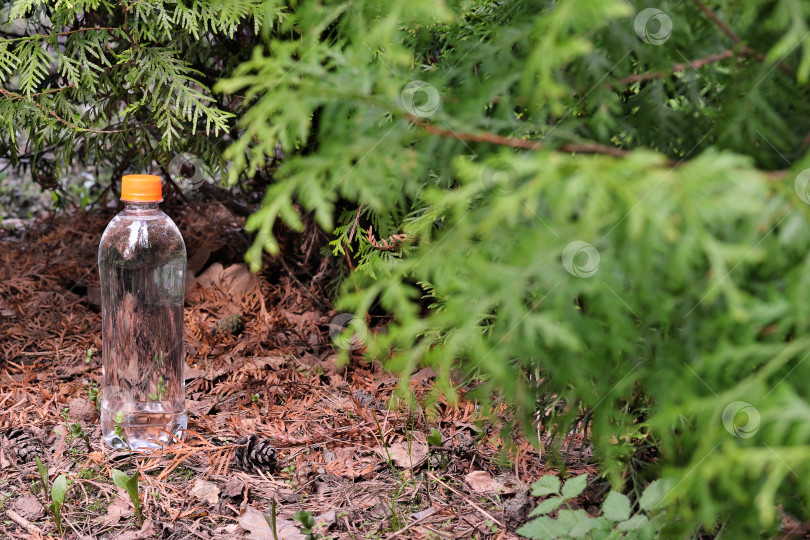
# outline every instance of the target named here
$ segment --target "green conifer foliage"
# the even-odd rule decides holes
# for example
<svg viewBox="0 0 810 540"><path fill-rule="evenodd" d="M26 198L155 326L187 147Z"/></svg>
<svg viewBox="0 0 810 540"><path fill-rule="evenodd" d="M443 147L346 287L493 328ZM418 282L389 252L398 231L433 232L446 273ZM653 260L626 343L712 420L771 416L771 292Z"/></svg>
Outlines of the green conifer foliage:
<svg viewBox="0 0 810 540"><path fill-rule="evenodd" d="M210 87L220 76L228 75L241 60L248 58L257 31L268 13L259 0L234 0L174 1L136 0L127 1L91 0L47 2L43 0L17 0L0 6L0 153L17 167L32 170L36 179L42 178L38 167L47 169L50 181L66 169L75 158L106 172L111 181L127 171L153 170L153 162L166 169L176 154L185 151L200 157L214 173L222 169L222 141L234 124L235 99L212 95ZM268 27L273 25L273 12L269 12Z"/></svg>
<svg viewBox="0 0 810 540"><path fill-rule="evenodd" d="M513 404L528 434L538 414L559 443L573 424L587 432L603 470L617 487L640 489L641 477L666 479L671 538L700 529L740 538L774 531L781 520L778 508L807 520L810 464L809 363L810 209L806 192L810 125L808 4L796 1L630 3L612 0L434 2L297 2L276 37L270 37L216 90L247 95L251 103L239 121L245 133L228 151L232 175L262 169L278 141L291 154L267 194L264 207L247 224L258 236L249 258L258 267L262 250L276 251L272 228L277 220L300 227L295 201L335 235L334 254L350 250L360 263L345 285L339 306L362 317L374 307L394 316L385 333L367 336L368 354L407 374L420 365L432 365L440 375L440 390L454 394L453 369L476 380L475 396ZM656 458L640 473L638 464L653 445Z"/></svg>
<svg viewBox="0 0 810 540"><path fill-rule="evenodd" d="M154 0L53 2L15 1L13 17L44 10L50 22L20 35L3 30L0 52L0 147L14 157L52 151L63 166L76 156L110 165L164 163L178 152L192 152L219 170L228 160L230 181L266 172L280 145L287 156L248 228L257 235L248 260L257 269L264 251L278 250L272 231L279 221L299 229L302 209L335 234L334 255L351 254L358 266L345 282L338 306L360 316L382 308L394 318L384 333L366 333L367 353L406 375L420 365L432 365L439 375L438 391L453 397L463 374L467 396L509 404L530 437L535 418L555 437L547 458L554 459L571 427L587 434L601 469L616 487L640 492L644 482L660 478L671 537L687 537L699 528L735 539L774 533L783 513L810 520L810 411L806 381L810 379L810 191L810 85L810 4L801 0L704 1L542 0L403 0L171 2ZM234 141L221 157L217 140ZM19 132L29 139L18 156Z"/></svg>

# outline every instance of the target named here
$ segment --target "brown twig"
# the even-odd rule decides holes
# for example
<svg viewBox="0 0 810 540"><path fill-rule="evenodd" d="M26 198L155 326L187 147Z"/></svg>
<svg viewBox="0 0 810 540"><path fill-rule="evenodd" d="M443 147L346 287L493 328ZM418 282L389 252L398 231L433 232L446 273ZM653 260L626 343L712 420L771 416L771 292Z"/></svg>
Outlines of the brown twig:
<svg viewBox="0 0 810 540"><path fill-rule="evenodd" d="M351 242L355 233L364 204L364 202L363 201L358 209L353 223L352 227L348 236L348 241Z"/></svg>
<svg viewBox="0 0 810 540"><path fill-rule="evenodd" d="M104 30L108 31L123 30L119 28L109 27L88 27L47 35L49 34L34 34L22 36L16 38L8 39L9 42L18 41L25 41L37 38L41 38L48 39L54 37L65 36L76 33L98 30L99 31Z"/></svg>
<svg viewBox="0 0 810 540"><path fill-rule="evenodd" d="M740 37L729 27L711 10L699 0L693 0L700 10L722 31L730 38L735 45L741 41Z"/></svg>
<svg viewBox="0 0 810 540"><path fill-rule="evenodd" d="M731 39L734 45L740 44L742 40L739 36L710 9L700 0L692 0L697 6L723 33ZM744 55L752 56L761 62L765 62L765 55L752 49L745 45L740 48L740 53ZM780 61L775 64L786 74L792 74L791 68Z"/></svg>
<svg viewBox="0 0 810 540"><path fill-rule="evenodd" d="M708 64L720 61L734 56L735 52L729 49L717 54L713 54L703 58L686 63L677 63L668 71L659 71L632 75L615 82L609 82L605 84L606 87L611 88L629 85L638 82L662 78L666 77L674 73L682 72L688 69L698 69Z"/></svg>
<svg viewBox="0 0 810 540"><path fill-rule="evenodd" d="M6 509L5 512L6 516L19 525L24 529L31 534L38 535L42 535L42 530L26 519L21 516L11 509Z"/></svg>
<svg viewBox="0 0 810 540"><path fill-rule="evenodd" d="M429 471L425 471L427 475L440 484L463 499L474 508L491 521L501 527L505 527L504 524L495 518L489 513L479 506L468 497L466 495L455 489L446 483Z"/></svg>
<svg viewBox="0 0 810 540"><path fill-rule="evenodd" d="M51 89L26 96L12 92L3 90L4 95L10 95L12 99L28 99L36 97L41 95L45 95L60 92L74 87L76 83L72 83L67 86Z"/></svg>
<svg viewBox="0 0 810 540"><path fill-rule="evenodd" d="M470 142L484 142L521 149L536 150L543 148L543 144L537 141L510 138L501 136L491 133L484 133L476 134L460 132L442 128L428 123L413 115L408 114L407 118L409 122L429 133L442 136Z"/></svg>
<svg viewBox="0 0 810 540"><path fill-rule="evenodd" d="M44 113L53 117L60 122L77 131L101 134L109 134L122 132L122 130L101 130L93 128L83 128L71 123L57 115L54 111L45 109L41 104L35 101L31 102ZM17 99L28 99L37 95L41 95L50 92L43 92L30 96L26 96L0 88L0 93L7 97Z"/></svg>
<svg viewBox="0 0 810 540"><path fill-rule="evenodd" d="M506 137L487 132L474 134L446 129L428 123L412 115L406 115L409 122L423 129L429 133L442 136L470 142L483 142L520 149L533 150L541 150L546 146L539 141ZM610 155L616 157L626 157L628 152L619 148L612 147L596 143L588 143L578 144L562 144L557 150L567 152Z"/></svg>

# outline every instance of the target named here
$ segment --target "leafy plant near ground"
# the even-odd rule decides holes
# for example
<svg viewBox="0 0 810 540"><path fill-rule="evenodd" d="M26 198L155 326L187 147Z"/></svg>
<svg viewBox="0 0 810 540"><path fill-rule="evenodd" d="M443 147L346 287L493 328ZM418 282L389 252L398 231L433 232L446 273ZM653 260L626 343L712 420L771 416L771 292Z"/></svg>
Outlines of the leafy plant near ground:
<svg viewBox="0 0 810 540"><path fill-rule="evenodd" d="M587 474L568 479L561 487L559 477L547 475L532 484L532 494L536 496L551 496L541 502L529 515L536 518L518 529L517 533L528 538L542 539L546 538L635 539L651 539L656 537L660 528L655 519L650 519L650 515L660 508L663 498L670 489L664 481L656 480L647 487L639 501L639 511L633 515L631 501L627 496L617 491L611 491L602 503L600 516L592 517L583 509L571 510L570 501L580 495L587 485ZM547 515L557 510L556 519ZM560 509L564 504L566 509Z"/></svg>
<svg viewBox="0 0 810 540"><path fill-rule="evenodd" d="M740 3L583 1L393 1L382 11L373 1L291 3L281 29L214 90L247 96L240 140L228 150L232 176L265 168L279 144L288 155L260 210L247 223L257 237L248 259L258 269L263 250L278 250L272 233L278 220L300 229L303 210L336 235L332 247L339 257L352 254L354 267L338 306L359 316L386 311L394 319L385 332L366 336L367 353L407 376L418 365L431 365L439 375L439 391L454 395L453 369L459 369L476 384L475 397L511 403L530 437L537 417L555 434L552 459L573 425L588 436L602 469L617 489L628 473L638 487L657 478L668 479L666 536L689 536L697 529L739 538L776 530L779 508L809 520L810 431L807 376L810 215L802 170L810 166L806 136L810 131L808 5L794 0Z"/></svg>
<svg viewBox="0 0 810 540"><path fill-rule="evenodd" d="M321 538L321 535L314 532L316 524L314 519L310 512L306 511L298 511L293 516L294 520L300 523L300 532L304 535L306 540L317 540Z"/></svg>
<svg viewBox="0 0 810 540"><path fill-rule="evenodd" d="M70 482L65 474L61 474L56 477L51 485L49 481L48 466L42 463L38 455L35 460L42 484L43 491L42 491L46 504L44 505L51 514L58 531L59 535L63 535L63 529L61 515L61 510L70 486Z"/></svg>
<svg viewBox="0 0 810 540"><path fill-rule="evenodd" d="M130 497L135 509L135 511L139 526L143 526L143 518L141 510L139 495L138 482L139 473L137 470L131 478L124 472L113 468L111 472L114 483L126 491Z"/></svg>

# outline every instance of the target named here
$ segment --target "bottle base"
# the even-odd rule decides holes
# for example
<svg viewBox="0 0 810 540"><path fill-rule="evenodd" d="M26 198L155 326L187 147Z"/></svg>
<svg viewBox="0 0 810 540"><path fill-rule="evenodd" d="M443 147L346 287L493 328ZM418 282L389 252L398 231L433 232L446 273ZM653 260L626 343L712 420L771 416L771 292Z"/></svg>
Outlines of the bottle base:
<svg viewBox="0 0 810 540"><path fill-rule="evenodd" d="M158 411L139 411L128 414L119 414L117 420L114 412L102 406L101 417L101 423L103 438L106 444L113 449L125 449L147 451L162 448L175 442L183 437L184 432L187 428L187 413L183 411L178 413L170 413Z"/></svg>

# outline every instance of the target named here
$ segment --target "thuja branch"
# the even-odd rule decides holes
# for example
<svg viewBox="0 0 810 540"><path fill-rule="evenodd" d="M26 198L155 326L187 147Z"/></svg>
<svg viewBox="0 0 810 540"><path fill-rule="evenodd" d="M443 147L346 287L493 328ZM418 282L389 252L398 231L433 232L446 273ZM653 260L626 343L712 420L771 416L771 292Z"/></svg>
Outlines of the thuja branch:
<svg viewBox="0 0 810 540"><path fill-rule="evenodd" d="M41 111L44 115L52 117L61 123L76 131L100 134L108 134L117 133L123 130L102 130L94 128L85 128L72 123L60 117L52 110L48 110L41 104L29 98L42 94L53 93L49 91L43 92L29 96L24 96L20 94L0 88L0 93L7 98L14 99L20 99L29 101ZM66 88L54 89L55 90L62 90Z"/></svg>
<svg viewBox="0 0 810 540"><path fill-rule="evenodd" d="M51 94L67 90L74 87L76 83L72 83L68 85L63 87L55 88L36 93L26 96L9 91L1 89L0 90L2 93L11 99L28 99L43 95Z"/></svg>
<svg viewBox="0 0 810 540"><path fill-rule="evenodd" d="M34 39L49 39L54 37L71 35L72 34L90 31L106 31L110 32L123 30L121 28L111 27L86 27L84 28L80 28L73 30L47 35L49 34L36 34L26 35L8 39L9 42L18 41L26 41Z"/></svg>
<svg viewBox="0 0 810 540"><path fill-rule="evenodd" d="M407 115L407 119L416 126L431 134L471 142L483 142L515 148L530 150L540 150L546 147L543 142L505 137L487 132L474 134L446 129L430 124L412 115ZM591 142L592 143L566 143L556 148L557 151L585 154L594 154L607 155L620 158L628 156L630 152L622 149ZM791 172L783 169L774 171L761 171L767 179L774 181L781 181ZM684 161L666 160L663 165L667 167L679 167ZM370 243L379 249L386 249L375 244L373 233L369 238ZM806 140L810 143L810 134Z"/></svg>
<svg viewBox="0 0 810 540"><path fill-rule="evenodd" d="M715 14L715 13L699 0L693 0L700 10L724 33L730 38L735 45L741 41L740 37Z"/></svg>
<svg viewBox="0 0 810 540"><path fill-rule="evenodd" d="M697 6L723 33L731 39L734 45L740 44L742 40L737 33L736 33L700 0L692 0ZM752 49L746 45L743 44L740 50L741 54L752 56L761 62L765 62L765 55ZM791 68L779 61L775 64L786 74L792 74Z"/></svg>
<svg viewBox="0 0 810 540"><path fill-rule="evenodd" d="M542 142L530 140L506 137L487 132L479 133L468 133L442 128L424 121L413 115L405 116L413 124L429 133L441 136L469 142L482 142L520 149L535 150L540 150L546 147ZM629 153L621 149L596 143L577 144L571 143L561 145L556 149L567 152L610 155L616 157L626 157Z"/></svg>

